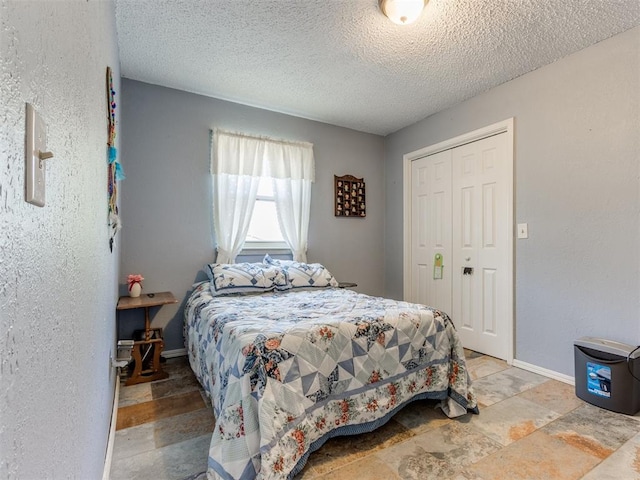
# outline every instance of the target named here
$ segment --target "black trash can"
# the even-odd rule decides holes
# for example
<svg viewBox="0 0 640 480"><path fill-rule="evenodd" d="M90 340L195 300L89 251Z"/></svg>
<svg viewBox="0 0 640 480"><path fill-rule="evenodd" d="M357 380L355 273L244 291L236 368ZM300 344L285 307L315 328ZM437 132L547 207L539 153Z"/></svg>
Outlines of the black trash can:
<svg viewBox="0 0 640 480"><path fill-rule="evenodd" d="M605 409L624 414L635 415L640 409L640 349L633 346L593 337L584 337L574 342L575 372L575 390L578 397L587 402Z"/></svg>

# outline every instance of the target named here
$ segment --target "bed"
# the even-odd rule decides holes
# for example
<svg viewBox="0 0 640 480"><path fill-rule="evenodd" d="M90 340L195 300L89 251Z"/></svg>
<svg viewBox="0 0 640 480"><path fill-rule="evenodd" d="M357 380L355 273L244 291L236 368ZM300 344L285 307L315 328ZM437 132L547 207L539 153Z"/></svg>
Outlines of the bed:
<svg viewBox="0 0 640 480"><path fill-rule="evenodd" d="M213 479L289 479L302 470L310 454L333 436L368 432L384 424L402 407L415 400L436 399L446 414L454 417L478 410L466 367L463 349L452 322L445 313L425 306L365 295L337 287L336 279L321 265L290 262L284 265L250 264L207 266L210 280L195 285L185 307L185 341L192 369L212 401L216 422L208 457L208 478Z"/></svg>

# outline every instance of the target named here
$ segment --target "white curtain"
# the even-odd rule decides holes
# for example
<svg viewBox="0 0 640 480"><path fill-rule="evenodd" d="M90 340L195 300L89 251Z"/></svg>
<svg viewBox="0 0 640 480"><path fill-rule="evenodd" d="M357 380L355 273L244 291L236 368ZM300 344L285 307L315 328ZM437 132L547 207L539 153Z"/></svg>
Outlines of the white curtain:
<svg viewBox="0 0 640 480"><path fill-rule="evenodd" d="M311 192L311 184L315 179L313 145L309 143L288 142L216 130L214 134L214 154L212 158L214 226L216 233L218 256L217 263L232 263L244 244L256 197L260 177L273 177L274 193L279 225L284 238L297 261L306 261Z"/></svg>
<svg viewBox="0 0 640 480"><path fill-rule="evenodd" d="M211 170L213 185L213 220L217 244L217 263L234 263L244 244L256 199L257 191L264 167L264 143L257 139L230 134L216 130L214 133Z"/></svg>

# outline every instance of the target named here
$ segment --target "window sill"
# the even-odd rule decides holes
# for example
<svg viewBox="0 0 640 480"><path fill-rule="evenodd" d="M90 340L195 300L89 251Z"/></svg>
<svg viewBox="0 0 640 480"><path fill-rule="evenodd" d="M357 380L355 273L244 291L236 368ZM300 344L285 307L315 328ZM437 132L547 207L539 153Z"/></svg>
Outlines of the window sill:
<svg viewBox="0 0 640 480"><path fill-rule="evenodd" d="M271 251L284 251L291 252L289 246L282 242L253 242L249 243L245 243L241 251L262 251L266 250Z"/></svg>

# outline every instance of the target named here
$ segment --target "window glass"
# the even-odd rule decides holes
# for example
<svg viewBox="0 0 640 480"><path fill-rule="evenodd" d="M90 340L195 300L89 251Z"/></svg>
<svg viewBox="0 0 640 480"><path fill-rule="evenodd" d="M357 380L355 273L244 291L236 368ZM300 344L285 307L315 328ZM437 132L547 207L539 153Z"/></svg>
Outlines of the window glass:
<svg viewBox="0 0 640 480"><path fill-rule="evenodd" d="M285 242L279 227L275 202L272 185L272 180L269 178L261 178L258 193L245 243L247 247L252 247L254 242L276 242L280 244Z"/></svg>

